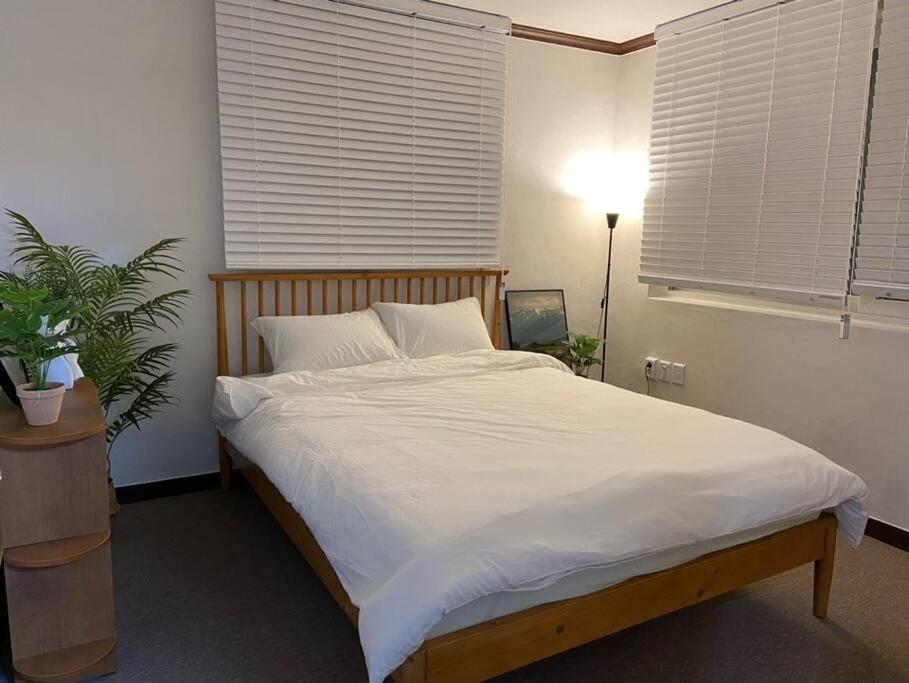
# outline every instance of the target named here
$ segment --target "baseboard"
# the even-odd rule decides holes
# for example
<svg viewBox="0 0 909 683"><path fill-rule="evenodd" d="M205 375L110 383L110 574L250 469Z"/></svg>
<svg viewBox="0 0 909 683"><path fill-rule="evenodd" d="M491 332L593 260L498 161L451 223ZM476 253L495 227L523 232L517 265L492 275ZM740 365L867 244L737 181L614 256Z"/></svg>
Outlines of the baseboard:
<svg viewBox="0 0 909 683"><path fill-rule="evenodd" d="M120 504L128 504L158 498L210 490L220 487L220 472L215 472L157 481L116 487L117 499Z"/></svg>
<svg viewBox="0 0 909 683"><path fill-rule="evenodd" d="M870 517L866 526L865 535L902 550L909 552L909 530L904 529Z"/></svg>

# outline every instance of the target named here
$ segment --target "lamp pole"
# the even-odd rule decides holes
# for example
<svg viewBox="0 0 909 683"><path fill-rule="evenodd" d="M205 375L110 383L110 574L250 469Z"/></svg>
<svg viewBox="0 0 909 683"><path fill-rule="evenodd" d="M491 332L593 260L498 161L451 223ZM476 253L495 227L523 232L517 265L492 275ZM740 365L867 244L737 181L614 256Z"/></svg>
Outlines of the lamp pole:
<svg viewBox="0 0 909 683"><path fill-rule="evenodd" d="M602 344L601 373L601 381L605 382L606 355L608 314L608 310L611 270L612 252L613 232L616 226L619 217L619 213L606 213L607 224L609 231L606 276L606 280L603 297L601 300L601 308L603 312L603 329L602 339L604 340Z"/></svg>

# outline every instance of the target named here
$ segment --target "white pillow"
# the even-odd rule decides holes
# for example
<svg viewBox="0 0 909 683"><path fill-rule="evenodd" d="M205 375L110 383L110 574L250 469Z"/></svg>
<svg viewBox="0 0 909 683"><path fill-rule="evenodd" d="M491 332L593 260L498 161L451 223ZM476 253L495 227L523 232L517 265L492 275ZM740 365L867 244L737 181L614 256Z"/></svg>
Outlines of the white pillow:
<svg viewBox="0 0 909 683"><path fill-rule="evenodd" d="M395 343L409 358L423 358L435 355L459 353L474 350L494 349L487 328L482 316L478 299L472 297L453 302L432 305L389 303L376 302L372 304Z"/></svg>
<svg viewBox="0 0 909 683"><path fill-rule="evenodd" d="M252 328L262 336L271 357L275 373L295 371L318 371L359 365L404 357L387 333L376 312L368 310L332 315L258 317L251 324Z"/></svg>

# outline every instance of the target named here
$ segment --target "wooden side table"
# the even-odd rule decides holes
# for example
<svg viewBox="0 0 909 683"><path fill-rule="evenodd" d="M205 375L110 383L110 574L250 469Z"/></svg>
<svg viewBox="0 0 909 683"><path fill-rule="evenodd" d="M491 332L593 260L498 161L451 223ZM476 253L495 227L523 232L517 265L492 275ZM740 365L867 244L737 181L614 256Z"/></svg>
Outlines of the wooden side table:
<svg viewBox="0 0 909 683"><path fill-rule="evenodd" d="M107 493L106 424L93 383L83 378L66 395L58 423L42 427L28 426L21 411L13 407L0 411L0 545L5 575L15 681L70 682L114 672L116 665L116 633L114 616Z"/></svg>

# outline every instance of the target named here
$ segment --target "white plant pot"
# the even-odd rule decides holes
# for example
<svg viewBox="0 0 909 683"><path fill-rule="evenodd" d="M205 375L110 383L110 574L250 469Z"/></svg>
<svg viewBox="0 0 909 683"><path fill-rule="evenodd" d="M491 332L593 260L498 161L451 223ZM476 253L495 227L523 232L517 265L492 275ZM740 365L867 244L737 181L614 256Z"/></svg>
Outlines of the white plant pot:
<svg viewBox="0 0 909 683"><path fill-rule="evenodd" d="M53 424L58 421L66 389L61 382L49 382L47 390L33 390L34 383L21 384L16 387L16 393L19 398L28 424L34 426L41 426Z"/></svg>

